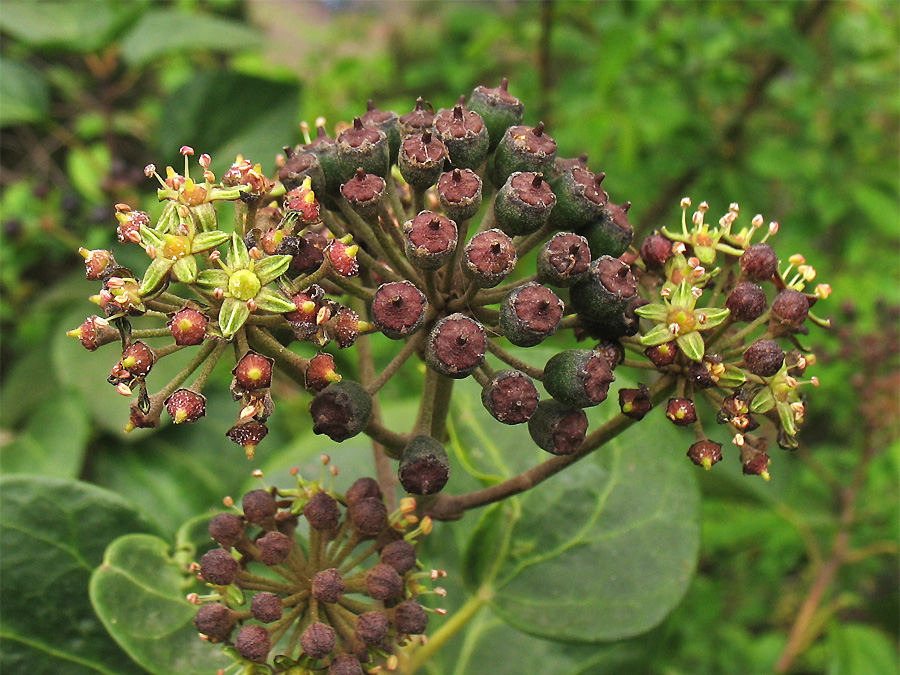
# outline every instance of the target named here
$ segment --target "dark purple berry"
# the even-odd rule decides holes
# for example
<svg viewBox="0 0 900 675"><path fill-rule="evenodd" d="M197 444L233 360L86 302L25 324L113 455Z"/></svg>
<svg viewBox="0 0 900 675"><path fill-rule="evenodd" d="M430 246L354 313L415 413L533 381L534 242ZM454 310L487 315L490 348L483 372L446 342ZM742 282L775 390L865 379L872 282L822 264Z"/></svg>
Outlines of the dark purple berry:
<svg viewBox="0 0 900 675"><path fill-rule="evenodd" d="M424 293L409 281L384 283L376 290L372 305L372 319L377 329L392 339L401 339L417 331L421 327L428 306Z"/></svg>
<svg viewBox="0 0 900 675"><path fill-rule="evenodd" d="M314 659L321 659L333 651L335 646L336 636L336 632L332 627L319 622L313 622L303 633L300 640L303 651L310 657Z"/></svg>
<svg viewBox="0 0 900 675"><path fill-rule="evenodd" d="M242 507L244 515L248 522L259 525L271 520L275 515L277 508L276 500L268 490L258 489L249 492L245 494L242 500Z"/></svg>
<svg viewBox="0 0 900 675"><path fill-rule="evenodd" d="M393 567L379 563L372 567L367 573L365 577L365 583L368 595L376 600L391 600L402 597L405 589L405 585L403 579Z"/></svg>
<svg viewBox="0 0 900 675"><path fill-rule="evenodd" d="M400 460L398 471L398 477L401 484L408 493L419 495L427 495L436 493L443 489L450 477L450 466L447 454L442 444L432 437L424 435L418 435L411 440L404 450Z"/></svg>
<svg viewBox="0 0 900 675"><path fill-rule="evenodd" d="M386 637L389 627L389 622L385 613L380 611L371 611L362 614L357 617L355 627L355 636L364 643L378 643Z"/></svg>
<svg viewBox="0 0 900 675"><path fill-rule="evenodd" d="M185 308L173 314L167 323L176 345L190 346L202 344L206 336L208 322L206 316L198 310L190 308Z"/></svg>
<svg viewBox="0 0 900 675"><path fill-rule="evenodd" d="M324 434L338 443L358 435L369 422L372 410L372 397L360 383L350 380L342 380L331 384L315 395L308 407L313 421L313 431L317 434Z"/></svg>
<svg viewBox="0 0 900 675"><path fill-rule="evenodd" d="M778 258L773 248L768 243L759 243L752 246L743 253L739 260L741 268L745 276L752 281L759 283L769 280L777 273Z"/></svg>
<svg viewBox="0 0 900 675"><path fill-rule="evenodd" d="M198 611L193 622L198 632L208 637L213 643L227 640L230 636L236 621L234 612L220 603L209 603L201 606Z"/></svg>
<svg viewBox="0 0 900 675"><path fill-rule="evenodd" d="M271 648L271 643L268 631L265 627L258 625L245 625L240 629L235 640L235 647L239 654L247 660L259 662L265 661Z"/></svg>
<svg viewBox="0 0 900 675"><path fill-rule="evenodd" d="M785 289L778 294L773 303L771 311L773 319L781 324L784 328L797 330L803 323L809 314L809 301L803 293L792 289Z"/></svg>
<svg viewBox="0 0 900 675"><path fill-rule="evenodd" d="M562 351L550 358L545 366L543 383L548 392L557 400L572 408L580 408L598 405L606 399L610 385L615 379L607 361L601 353L590 350L575 349Z"/></svg>
<svg viewBox="0 0 900 675"><path fill-rule="evenodd" d="M587 417L583 409L570 407L554 399L548 399L540 402L534 414L528 422L529 433L536 444L542 449L555 455L570 455L578 450L585 438L588 425Z"/></svg>
<svg viewBox="0 0 900 675"><path fill-rule="evenodd" d="M290 537L278 531L272 531L259 538L256 542L259 552L259 560L264 564L268 566L274 566L279 565L287 559L291 551L292 541Z"/></svg>
<svg viewBox="0 0 900 675"><path fill-rule="evenodd" d="M739 283L729 295L724 306L730 310L730 316L734 321L743 322L749 322L761 317L767 307L767 300L765 292L761 287L752 282L746 281Z"/></svg>
<svg viewBox="0 0 900 675"><path fill-rule="evenodd" d="M356 480L347 491L345 495L345 500L348 506L352 506L355 503L363 499L372 498L380 501L384 498L380 487L375 479L370 477L363 477Z"/></svg>
<svg viewBox="0 0 900 675"><path fill-rule="evenodd" d="M313 577L311 583L311 593L312 597L321 602L330 603L337 603L343 595L346 588L343 578L339 571L334 568L318 571Z"/></svg>
<svg viewBox="0 0 900 675"><path fill-rule="evenodd" d="M465 270L480 288L491 288L499 284L515 267L517 260L516 249L510 237L498 229L491 229L477 234L471 238L465 249Z"/></svg>
<svg viewBox="0 0 900 675"><path fill-rule="evenodd" d="M223 586L231 584L234 580L239 570L239 564L226 549L212 549L200 558L200 573L204 580L212 584Z"/></svg>
<svg viewBox="0 0 900 675"><path fill-rule="evenodd" d="M471 218L477 213L482 201L482 182L478 175L470 169L455 169L440 176L437 187L439 201L446 216L460 225Z"/></svg>
<svg viewBox="0 0 900 675"><path fill-rule="evenodd" d="M263 623L271 623L282 618L283 614L283 607L281 597L273 593L267 592L257 592L253 597L251 604L251 612L253 617L257 620Z"/></svg>
<svg viewBox="0 0 900 675"><path fill-rule="evenodd" d="M639 255L644 262L647 270L656 270L661 269L673 254L672 249L672 241L662 235L656 234L645 237L640 248Z"/></svg>
<svg viewBox="0 0 900 675"><path fill-rule="evenodd" d="M637 389L624 388L619 390L619 403L621 411L624 415L636 420L641 420L652 409L652 405L649 388L645 385L640 383Z"/></svg>
<svg viewBox="0 0 900 675"><path fill-rule="evenodd" d="M539 394L531 378L517 370L503 370L495 373L482 391L482 401L484 406L493 417L504 424L520 424L528 421L537 407L539 400Z"/></svg>
<svg viewBox="0 0 900 675"><path fill-rule="evenodd" d="M221 546L226 549L230 548L234 546L243 539L244 535L245 522L240 516L230 513L219 513L211 519L208 527L208 531L211 537Z"/></svg>
<svg viewBox="0 0 900 675"><path fill-rule="evenodd" d="M588 270L591 260L591 252L587 240L582 236L569 232L561 232L556 234L542 246L537 255L537 278L540 283L561 287L569 287L581 278Z"/></svg>
<svg viewBox="0 0 900 675"><path fill-rule="evenodd" d="M470 375L484 360L487 343L484 327L477 321L460 313L455 313L440 320L432 330L427 342L425 353L425 362L432 369L445 376L459 379Z"/></svg>
<svg viewBox="0 0 900 675"><path fill-rule="evenodd" d="M411 570L416 566L417 557L415 547L407 541L400 539L387 544L382 550L380 554L380 563L389 565L394 568L398 573L402 575Z"/></svg>
<svg viewBox="0 0 900 675"><path fill-rule="evenodd" d="M684 398L670 398L666 410L666 417L675 424L679 426L687 426L696 422L697 418L695 407L692 400Z"/></svg>
<svg viewBox="0 0 900 675"><path fill-rule="evenodd" d="M769 377L775 375L781 368L784 362L785 354L783 350L773 339L759 339L752 343L743 354L744 365L750 373L763 377Z"/></svg>
<svg viewBox="0 0 900 675"><path fill-rule="evenodd" d="M357 500L348 506L348 516L355 529L360 533L369 537L377 537L387 524L387 508L381 499L370 497Z"/></svg>
<svg viewBox="0 0 900 675"><path fill-rule="evenodd" d="M337 501L332 496L325 492L319 491L312 496L303 507L303 513L312 528L319 530L332 530L338 526L340 519L340 510Z"/></svg>
<svg viewBox="0 0 900 675"><path fill-rule="evenodd" d="M415 635L424 633L427 627L428 619L428 615L424 608L417 602L413 600L409 600L399 604L393 609L393 623L396 630L401 633Z"/></svg>

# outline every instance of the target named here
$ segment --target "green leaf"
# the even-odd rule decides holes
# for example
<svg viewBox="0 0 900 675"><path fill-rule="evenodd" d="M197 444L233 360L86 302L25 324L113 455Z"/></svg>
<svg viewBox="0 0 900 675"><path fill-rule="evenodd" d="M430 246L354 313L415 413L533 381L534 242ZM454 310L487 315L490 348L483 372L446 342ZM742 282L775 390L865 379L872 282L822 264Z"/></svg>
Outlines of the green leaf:
<svg viewBox="0 0 900 675"><path fill-rule="evenodd" d="M253 300L260 310L275 313L282 313L295 311L296 307L293 302L283 296L275 290L263 287Z"/></svg>
<svg viewBox="0 0 900 675"><path fill-rule="evenodd" d="M90 579L90 598L96 612L111 635L132 658L154 674L207 675L229 665L230 661L220 647L201 640L191 622L198 608L185 600L186 589L191 586L191 576L170 559L170 547L163 539L143 534L133 534L118 538L107 549L101 566L96 569Z"/></svg>
<svg viewBox="0 0 900 675"><path fill-rule="evenodd" d="M25 473L74 478L80 473L91 429L89 413L72 392L57 388L49 397L40 402L32 414L27 428L13 440L0 446L0 460L4 473Z"/></svg>
<svg viewBox="0 0 900 675"><path fill-rule="evenodd" d="M218 319L221 331L225 339L230 339L243 325L251 313L245 302L232 298L225 298L221 307Z"/></svg>
<svg viewBox="0 0 900 675"><path fill-rule="evenodd" d="M230 239L229 233L217 230L215 231L201 232L196 235L192 242L192 253L198 253L217 247Z"/></svg>
<svg viewBox="0 0 900 675"><path fill-rule="evenodd" d="M151 533L155 530L148 520L118 495L88 484L71 480L21 475L0 478L0 535L4 542L0 555L3 572L0 587L3 615L0 621L0 665L4 673L48 674L52 673L126 675L144 672L127 657L109 636L93 611L88 594L88 583L91 572L100 562L108 544L122 534L137 532Z"/></svg>
<svg viewBox="0 0 900 675"><path fill-rule="evenodd" d="M680 349L693 361L701 361L705 351L705 344L702 336L699 332L691 331L677 336L676 341Z"/></svg>
<svg viewBox="0 0 900 675"><path fill-rule="evenodd" d="M574 470L562 472L544 484L488 513L469 543L466 572L469 586L491 596L491 608L513 627L536 636L563 641L594 642L618 640L645 632L660 622L680 600L691 581L699 544L698 495L691 470L679 452L665 452L649 438L629 440L628 450L615 443L581 461Z"/></svg>
<svg viewBox="0 0 900 675"><path fill-rule="evenodd" d="M209 269L199 272L195 284L202 288L211 291L216 288L226 289L228 286L229 275L223 270L219 269Z"/></svg>
<svg viewBox="0 0 900 675"><path fill-rule="evenodd" d="M21 123L31 123L44 121L48 118L49 104L49 94L46 83L40 73L24 64L18 63L6 58L0 58L0 127Z"/></svg>
<svg viewBox="0 0 900 675"><path fill-rule="evenodd" d="M291 262L291 256L287 255L273 255L262 259L255 263L254 270L262 285L266 285L286 272Z"/></svg>
<svg viewBox="0 0 900 675"><path fill-rule="evenodd" d="M175 263L170 259L159 256L152 260L145 273L138 292L142 296L150 295L162 285L169 273Z"/></svg>
<svg viewBox="0 0 900 675"><path fill-rule="evenodd" d="M101 142L87 147L75 147L70 150L66 159L67 173L76 189L87 199L94 203L100 203L104 201L103 184L111 169L111 157L109 148Z"/></svg>
<svg viewBox="0 0 900 675"><path fill-rule="evenodd" d="M251 259L247 248L243 241L235 231L232 235L226 256L226 264L232 271L249 268Z"/></svg>
<svg viewBox="0 0 900 675"><path fill-rule="evenodd" d="M639 316L650 320L654 322L663 322L667 319L669 312L668 308L664 304L650 304L642 306L636 309L635 312Z"/></svg>
<svg viewBox="0 0 900 675"><path fill-rule="evenodd" d="M65 2L57 3L35 2L5 2L0 17L0 28L30 45L41 47L62 47L80 53L97 52L109 43L121 27L129 22L143 10L143 2Z"/></svg>
<svg viewBox="0 0 900 675"><path fill-rule="evenodd" d="M828 669L828 675L855 675L863 673L867 675L895 675L900 668L896 649L891 640L881 631L871 626L857 623L835 625L829 632L829 643L831 647L831 662Z"/></svg>
<svg viewBox="0 0 900 675"><path fill-rule="evenodd" d="M649 332L642 336L640 340L641 344L649 346L653 346L665 343L674 339L675 337L666 324L658 324L652 328Z"/></svg>
<svg viewBox="0 0 900 675"><path fill-rule="evenodd" d="M202 50L222 51L227 53L260 47L262 40L260 34L245 24L219 16L181 11L176 9L161 9L146 13L122 41L121 51L126 61L132 65L143 65L169 54Z"/></svg>
<svg viewBox="0 0 900 675"><path fill-rule="evenodd" d="M177 260L174 264L172 268L173 273L177 280L183 283L188 284L193 283L196 279L198 275L198 268L196 260L193 255L187 255Z"/></svg>

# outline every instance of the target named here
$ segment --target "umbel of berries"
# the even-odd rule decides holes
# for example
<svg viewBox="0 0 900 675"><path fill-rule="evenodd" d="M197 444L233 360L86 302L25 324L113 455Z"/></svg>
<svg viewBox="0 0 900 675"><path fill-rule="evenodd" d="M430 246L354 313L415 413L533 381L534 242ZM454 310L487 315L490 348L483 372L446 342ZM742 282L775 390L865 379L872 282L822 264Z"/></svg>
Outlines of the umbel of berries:
<svg viewBox="0 0 900 675"><path fill-rule="evenodd" d="M317 672L362 672L373 667L396 668L393 652L425 632L430 612L417 599L427 589L419 580L416 543L431 530L431 520L413 515L417 505L407 498L398 510L389 514L376 481L368 478L359 479L343 494L331 492L318 482L305 480L297 474L296 486L288 489L265 488L251 491L243 497L241 507L214 516L208 525L211 538L220 546L204 554L194 568L209 590L203 595L192 594L189 599L200 605L193 624L208 641L228 643L240 660L282 668L300 667ZM434 570L432 580L444 574Z"/></svg>
<svg viewBox="0 0 900 675"><path fill-rule="evenodd" d="M315 133L277 159L237 157L220 178L211 171L212 158L183 146L184 169L145 167L146 176L158 182L159 218L119 203L113 226L120 244L144 251L146 262L125 269L119 251L81 250L97 310L70 334L92 351L112 342L108 383L130 401L127 429L207 422L207 383L217 368L232 371L233 422L224 433L252 459L267 440L271 420L299 408L276 404L293 387L300 392L303 420L290 422L354 453L365 434L408 492L427 496L435 513L441 513L441 490L454 491L449 416L470 388L457 380L475 379L488 422L538 447L571 463L649 415L665 415L691 439L721 445L722 462L734 446L748 475L767 475L778 459L748 448L764 448L766 436L786 448L795 448L808 403L804 388L818 381L804 372L815 362L801 339L814 327L828 324L816 314L831 290L801 254L781 255L774 245L780 226L759 216L741 220L737 203L715 220L708 204L681 200L681 218L635 242L626 195L612 194L616 179L584 155L562 158L551 130L503 82L475 88L467 97L410 101L407 110L381 110L371 101L351 119L317 124ZM586 409L606 405L610 396L620 404L610 424L590 431ZM418 410L401 418L390 411L401 390L419 393ZM715 445L696 446L688 457L704 467L718 463ZM323 650L330 632L312 627L305 640ZM266 646L258 629L240 638L250 651ZM715 417L729 438L714 439L703 421ZM269 557L284 554L276 536L263 546ZM183 361L174 369L158 365L178 352ZM372 619L361 632L373 637L380 620Z"/></svg>

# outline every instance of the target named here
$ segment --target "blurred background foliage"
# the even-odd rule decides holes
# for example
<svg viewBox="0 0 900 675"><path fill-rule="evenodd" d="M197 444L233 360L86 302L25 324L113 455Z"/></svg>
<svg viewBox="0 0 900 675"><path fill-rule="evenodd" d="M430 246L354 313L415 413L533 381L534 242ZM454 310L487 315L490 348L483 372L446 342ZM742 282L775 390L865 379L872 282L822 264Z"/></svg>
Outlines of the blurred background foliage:
<svg viewBox="0 0 900 675"><path fill-rule="evenodd" d="M609 174L604 185L616 201L632 200L631 218L641 234L677 221L679 198L688 195L724 213L730 202L781 223L778 251L803 254L835 292L819 313L834 317L835 329L806 340L821 356L801 451L774 455L772 484L751 481L725 469L703 474L703 541L698 574L679 609L647 636L607 646L571 646L530 638L482 613L427 668L434 673L533 672L535 662L561 673L836 673L897 673L898 616L898 302L900 107L900 5L892 1L712 2L365 2L113 1L43 3L5 1L0 9L0 163L0 320L2 324L2 472L82 478L128 496L167 534L247 483L247 463L220 434L231 423L225 371L210 394L210 420L193 428L122 435L126 406L103 382L113 356L86 355L64 332L92 313L77 247L108 247L115 239L114 203L158 211L144 165L175 163L183 143L210 154L217 174L240 153L270 169L282 146L302 142L298 123L324 117L328 128L361 113L370 97L381 107L407 113L418 95L443 108L474 87L510 77L510 90L526 102L526 122L544 121L565 156L588 152L592 169ZM270 472L313 459L320 451L304 423L305 398L285 387L262 464ZM399 415L416 394L414 382L394 391Z"/></svg>

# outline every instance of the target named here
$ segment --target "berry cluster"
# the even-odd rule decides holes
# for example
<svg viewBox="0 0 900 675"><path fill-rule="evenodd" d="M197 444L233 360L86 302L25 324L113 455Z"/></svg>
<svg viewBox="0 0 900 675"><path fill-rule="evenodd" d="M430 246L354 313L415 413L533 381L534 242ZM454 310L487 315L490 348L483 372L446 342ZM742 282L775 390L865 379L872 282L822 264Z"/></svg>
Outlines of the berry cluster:
<svg viewBox="0 0 900 675"><path fill-rule="evenodd" d="M415 598L425 593L443 595L443 589L426 590L420 581L444 576L443 571L421 571L414 544L431 530L430 518L417 519L415 501L408 497L394 513L389 513L376 480L361 477L341 496L325 486L324 481L307 481L298 476L296 489L261 488L244 494L240 512L235 508L212 517L208 533L221 546L204 554L194 568L210 590L204 595L192 594L188 599L201 606L193 622L202 636L213 642L224 642L237 661L258 666L241 672L268 673L294 672L292 668L338 675L362 675L364 663L368 672L397 669L398 661L396 650L425 633L429 612ZM305 520L309 535L299 539L299 520Z"/></svg>
<svg viewBox="0 0 900 675"><path fill-rule="evenodd" d="M89 349L120 339L124 353L108 379L124 395L135 395L129 427L157 427L164 409L176 423L194 422L205 414L204 383L229 344L237 355L232 392L239 405L238 420L226 434L252 457L275 406L269 388L275 366L310 392L312 429L340 442L365 432L399 462L398 477L407 492L423 495L439 492L449 480L445 422L454 380L471 376L481 384L483 405L501 424L526 424L534 443L554 456L588 452L586 408L604 402L619 365L657 371L653 385L619 391L622 413L639 420L656 399L672 391L665 415L677 425L693 427L697 440L688 453L694 463L709 467L721 458L721 446L707 438L694 405L698 396L713 402L722 423L731 424L746 472L768 476L765 440L752 434L760 414L773 417L780 445L792 448L805 408L799 380L812 359L797 341L808 320L823 324L809 309L829 288L806 289L816 272L797 255L784 268L768 242L778 225L764 228L761 215L739 230L737 204L715 224L706 223L704 202L688 222L689 199L684 201L681 231L660 230L634 248L627 203L614 204L602 185L605 174L590 171L586 156L563 160L543 124L523 125L524 107L503 82L498 88L478 87L454 106L437 112L421 100L404 116L370 107L332 139L320 124L315 138L285 152L272 179L241 156L217 183L207 155L200 156L203 182L191 179L186 146L184 175L168 168L157 195L166 206L155 225L145 213L118 204L119 240L141 246L152 260L141 278L117 264L109 250L84 251L88 278L103 283L94 301L104 310L71 333ZM378 391L415 354L428 365L420 413L411 431L399 432L382 427L376 402ZM537 346L567 328L594 347L562 350L537 368L508 349ZM145 380L157 360L187 347L196 355L176 377L151 396ZM359 341L361 366L356 380L342 377L325 347L349 348ZM368 342L371 333L402 344L392 361L376 372ZM237 216L233 233L221 230L215 204L235 201ZM166 328L132 329L132 321L141 316L166 320ZM169 336L171 343L152 348L145 340ZM796 348L786 353L778 340Z"/></svg>

